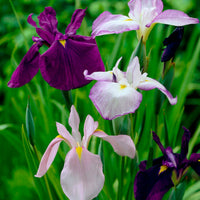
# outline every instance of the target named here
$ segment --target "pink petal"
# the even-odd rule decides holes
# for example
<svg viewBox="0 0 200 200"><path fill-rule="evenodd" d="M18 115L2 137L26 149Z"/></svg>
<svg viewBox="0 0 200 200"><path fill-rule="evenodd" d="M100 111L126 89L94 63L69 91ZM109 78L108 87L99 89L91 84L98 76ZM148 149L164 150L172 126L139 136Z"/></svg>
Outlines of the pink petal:
<svg viewBox="0 0 200 200"><path fill-rule="evenodd" d="M122 89L121 90L121 85L118 83L111 82L99 81L93 87L90 92L89 96L97 109L104 119L108 119L110 120L116 118L116 117L124 115L128 113L134 113L137 108L138 108L142 99L142 95L133 88L128 86Z"/></svg>
<svg viewBox="0 0 200 200"><path fill-rule="evenodd" d="M125 16L121 15L112 15L110 12L106 11L105 10L93 23L92 28L93 32L92 33L92 37L98 36L101 35L117 33L121 33L126 31L135 30L139 29L139 25L136 22L129 18Z"/></svg>
<svg viewBox="0 0 200 200"><path fill-rule="evenodd" d="M135 156L135 150L136 152L135 146L132 140L129 135L124 135L110 136L105 133L102 131L97 131L93 134L96 136L103 139L111 144L113 148L116 153L122 156L127 156L131 158L134 158Z"/></svg>
<svg viewBox="0 0 200 200"><path fill-rule="evenodd" d="M54 138L48 146L40 162L39 168L36 175L34 176L37 177L41 177L46 173L53 161L55 157L59 147L61 141L63 141L63 139L59 137Z"/></svg>
<svg viewBox="0 0 200 200"><path fill-rule="evenodd" d="M150 23L145 26L150 27L152 23L159 23L171 25L178 26L182 26L190 24L195 24L199 23L199 20L196 18L189 17L188 15L181 11L175 10L166 10L159 15Z"/></svg>
<svg viewBox="0 0 200 200"><path fill-rule="evenodd" d="M69 118L69 125L71 126L72 130L72 134L76 141L80 143L81 143L81 135L79 131L79 129L80 119L78 114L73 104L71 107L71 110Z"/></svg>
<svg viewBox="0 0 200 200"><path fill-rule="evenodd" d="M160 91L166 95L171 105L173 105L177 103L177 97L173 98L173 97L169 91L161 84L157 81L153 79L146 77L146 80L145 81L140 83L138 86L139 89L144 90L151 90L155 88L159 89Z"/></svg>
<svg viewBox="0 0 200 200"><path fill-rule="evenodd" d="M93 118L89 115L88 115L85 121L84 126L84 135L82 143L84 147L85 146L87 148L89 141L90 138L94 132L97 128L98 126L98 122L95 122Z"/></svg>
<svg viewBox="0 0 200 200"><path fill-rule="evenodd" d="M76 146L76 142L74 138L72 136L67 130L64 125L60 124L61 123L56 122L57 130L60 135L65 139L65 141L71 148Z"/></svg>
<svg viewBox="0 0 200 200"><path fill-rule="evenodd" d="M74 148L67 154L64 167L61 173L61 185L63 190L67 197L71 200L90 200L96 197L102 189L104 184L104 176L102 170L102 164L99 156L93 154L88 151L83 146L81 161L79 159L76 152L75 148Z"/></svg>

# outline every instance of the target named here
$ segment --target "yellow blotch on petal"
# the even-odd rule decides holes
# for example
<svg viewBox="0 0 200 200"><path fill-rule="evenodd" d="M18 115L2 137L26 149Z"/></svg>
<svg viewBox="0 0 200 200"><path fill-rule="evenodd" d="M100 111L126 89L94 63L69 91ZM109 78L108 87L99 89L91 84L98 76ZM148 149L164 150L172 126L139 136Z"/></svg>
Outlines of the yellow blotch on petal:
<svg viewBox="0 0 200 200"><path fill-rule="evenodd" d="M76 147L76 152L79 158L79 160L81 160L82 152L82 146L81 148L78 142L77 145L78 143L78 147Z"/></svg>
<svg viewBox="0 0 200 200"><path fill-rule="evenodd" d="M120 89L123 89L127 87L126 85L121 84L120 87Z"/></svg>
<svg viewBox="0 0 200 200"><path fill-rule="evenodd" d="M66 41L67 40L59 40L59 41L63 46L64 47L65 47Z"/></svg>
<svg viewBox="0 0 200 200"><path fill-rule="evenodd" d="M165 165L162 165L160 168L160 170L158 174L159 175L163 172L167 170L169 168Z"/></svg>
<svg viewBox="0 0 200 200"><path fill-rule="evenodd" d="M60 135L59 135L55 138L59 138L64 139L64 137Z"/></svg>
<svg viewBox="0 0 200 200"><path fill-rule="evenodd" d="M200 159L197 161L200 162Z"/></svg>
<svg viewBox="0 0 200 200"><path fill-rule="evenodd" d="M129 18L130 19L123 20L126 21L133 21L133 20Z"/></svg>

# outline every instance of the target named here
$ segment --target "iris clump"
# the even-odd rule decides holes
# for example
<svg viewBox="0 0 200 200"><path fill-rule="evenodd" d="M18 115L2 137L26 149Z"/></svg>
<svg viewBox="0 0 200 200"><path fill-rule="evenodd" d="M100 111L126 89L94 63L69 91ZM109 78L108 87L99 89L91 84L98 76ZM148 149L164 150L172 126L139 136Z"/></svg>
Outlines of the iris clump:
<svg viewBox="0 0 200 200"><path fill-rule="evenodd" d="M45 9L38 17L40 27L38 27L36 23L32 18L32 14L30 14L27 21L31 25L35 28L37 33L40 37L33 37L32 39L34 43L26 54L17 68L14 72L8 84L9 87L20 87L29 82L37 73L39 69L45 81L51 86L58 89L63 90L68 90L76 88L81 87L89 83L89 81L85 79L83 75L83 71L87 69L91 73L95 71L104 71L104 66L97 46L95 40L90 37L76 35L76 31L81 25L81 23L85 15L85 9L78 9L73 13L72 17L71 22L67 27L64 34L60 33L57 28L57 24L56 13L54 9L50 7L46 7ZM46 52L41 55L39 52L40 47L44 45L48 46L49 48Z"/></svg>
<svg viewBox="0 0 200 200"><path fill-rule="evenodd" d="M140 164L140 170L137 174L135 178L134 187L134 192L136 200L161 200L164 194L171 188L178 185L184 175L187 171L188 167L192 167L199 176L200 174L200 154L192 153L189 160L187 158L189 139L190 141L190 131L183 126L184 132L182 139L181 151L178 155L178 153L173 153L173 152L171 147L164 148L161 143L159 138L155 132L153 132L153 139L158 145L163 154L163 156L154 160L153 161L153 166L147 169L147 161L142 161Z"/></svg>

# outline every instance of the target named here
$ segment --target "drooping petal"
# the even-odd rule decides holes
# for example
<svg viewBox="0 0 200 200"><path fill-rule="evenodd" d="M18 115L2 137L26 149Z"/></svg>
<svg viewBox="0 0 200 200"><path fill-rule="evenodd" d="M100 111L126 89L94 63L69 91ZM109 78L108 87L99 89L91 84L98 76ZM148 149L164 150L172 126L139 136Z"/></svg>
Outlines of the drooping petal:
<svg viewBox="0 0 200 200"><path fill-rule="evenodd" d="M65 31L65 34L68 35L74 35L76 34L76 30L79 29L79 28L81 25L83 18L84 18L86 9L79 9L75 10L75 11L72 16L70 24L68 25Z"/></svg>
<svg viewBox="0 0 200 200"><path fill-rule="evenodd" d="M188 15L181 11L175 10L166 10L160 14L150 23L145 26L150 27L152 23L159 23L171 25L178 26L182 26L191 24L195 24L199 23L199 20L196 18L189 17Z"/></svg>
<svg viewBox="0 0 200 200"><path fill-rule="evenodd" d="M57 26L58 23L56 18L56 14L55 10L51 7L45 7L45 9L38 17L40 27L46 31L52 33L53 35L57 35L55 34L58 33Z"/></svg>
<svg viewBox="0 0 200 200"><path fill-rule="evenodd" d="M181 155L181 160L184 160L186 158L188 151L188 146L190 138L190 134L191 135L189 130L184 127L183 126L184 132L184 133L182 137L181 152L180 157Z"/></svg>
<svg viewBox="0 0 200 200"><path fill-rule="evenodd" d="M135 199L138 200L162 200L163 195L172 187L173 187L173 184L171 179L172 169L168 169L165 171L161 173L159 173L160 171L160 165L156 165L148 169L149 170L139 171L137 174L134 183L134 191Z"/></svg>
<svg viewBox="0 0 200 200"><path fill-rule="evenodd" d="M52 140L50 144L48 146L40 162L40 164L36 175L34 176L38 177L41 177L46 173L53 161L55 157L59 147L61 141L63 141L63 138L59 137L56 137L56 138Z"/></svg>
<svg viewBox="0 0 200 200"><path fill-rule="evenodd" d="M138 57L134 57L132 61L130 62L128 67L127 70L126 75L127 79L130 84L132 83L133 87L137 87L138 83L140 82L141 78L140 66Z"/></svg>
<svg viewBox="0 0 200 200"><path fill-rule="evenodd" d="M38 42L32 45L32 46L26 54L12 75L11 79L8 83L8 87L14 88L23 86L24 85L30 81L32 80L32 79L37 73L39 69L39 60L40 54L38 51L41 46L42 46L42 42Z"/></svg>
<svg viewBox="0 0 200 200"><path fill-rule="evenodd" d="M118 83L110 82L98 81L92 88L89 96L92 101L97 109L104 119L108 119L110 120L116 118L116 117L124 115L128 113L134 113L135 111L139 106L141 102L142 98L142 94L138 92L133 88L129 86L121 85Z"/></svg>
<svg viewBox="0 0 200 200"><path fill-rule="evenodd" d="M117 33L121 33L126 31L135 30L139 29L139 26L136 21L127 17L123 15L112 15L110 12L106 11L105 11L93 22L92 29L92 37L95 37L101 35Z"/></svg>
<svg viewBox="0 0 200 200"><path fill-rule="evenodd" d="M76 88L81 87L89 83L91 81L86 80L83 74L84 70L88 70L89 73L93 73L95 71L105 71L104 66L97 46L95 41L89 37L74 36L66 40L65 39L63 44L59 41L55 41L52 45L41 57L40 62L41 72L43 77L49 84L51 86L58 89L64 90L68 90Z"/></svg>
<svg viewBox="0 0 200 200"><path fill-rule="evenodd" d="M124 135L110 136L106 134L106 133L102 131L97 129L97 131L95 131L93 135L97 137L101 138L106 141L110 143L111 144L113 148L116 153L122 156L127 156L131 158L134 158L135 156L135 150L136 152L135 146L132 140L129 135Z"/></svg>
<svg viewBox="0 0 200 200"><path fill-rule="evenodd" d="M81 159L80 161L79 158L74 147L67 155L65 160L65 164L61 174L61 185L63 190L67 197L71 200L90 200L97 196L102 189L104 184L104 176L102 170L102 164L99 156L93 154L88 151L83 147Z"/></svg>
<svg viewBox="0 0 200 200"><path fill-rule="evenodd" d="M61 123L56 122L57 130L60 136L61 135L65 140L65 141L71 148L77 146L76 143L75 139L72 137L72 136L67 130L64 125L60 124Z"/></svg>
<svg viewBox="0 0 200 200"><path fill-rule="evenodd" d="M92 118L89 114L86 118L84 125L84 136L82 142L83 146L85 146L87 148L89 141L90 138L94 132L97 128L98 126L98 122L95 122L93 118Z"/></svg>
<svg viewBox="0 0 200 200"><path fill-rule="evenodd" d="M72 130L72 134L76 141L80 143L81 143L81 135L79 131L79 129L80 119L78 114L73 104L71 107L71 109L69 118L69 122L68 120L70 127L71 125Z"/></svg>
<svg viewBox="0 0 200 200"><path fill-rule="evenodd" d="M151 90L155 88L159 89L163 94L165 94L169 101L171 105L173 105L177 103L177 97L173 98L173 97L169 91L161 84L157 81L153 79L146 77L146 80L142 82L140 82L140 84L138 86L139 89L144 90Z"/></svg>

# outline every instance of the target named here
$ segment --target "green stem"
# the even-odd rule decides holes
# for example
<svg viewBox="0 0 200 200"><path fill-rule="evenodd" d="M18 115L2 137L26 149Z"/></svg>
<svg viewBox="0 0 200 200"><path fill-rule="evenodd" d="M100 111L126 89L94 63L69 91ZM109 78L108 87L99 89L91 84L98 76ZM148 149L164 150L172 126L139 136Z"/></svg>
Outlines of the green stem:
<svg viewBox="0 0 200 200"><path fill-rule="evenodd" d="M48 176L44 175L44 179L47 190L49 196L49 200L53 200L53 199L49 185L47 178L47 177ZM37 151L36 147L34 144L33 148L36 155L38 161L40 162L40 158Z"/></svg>
<svg viewBox="0 0 200 200"><path fill-rule="evenodd" d="M62 93L65 100L66 105L68 109L69 111L70 109L73 104L73 99L71 90L67 91L62 90Z"/></svg>
<svg viewBox="0 0 200 200"><path fill-rule="evenodd" d="M26 49L28 52L29 46L26 39L24 32L24 31L21 24L18 16L14 6L12 2L12 0L9 0L10 4L16 18L21 32L24 38Z"/></svg>
<svg viewBox="0 0 200 200"><path fill-rule="evenodd" d="M119 181L118 191L118 195L117 199L120 200L122 200L122 196L123 186L124 172L125 157L121 157L121 171Z"/></svg>

